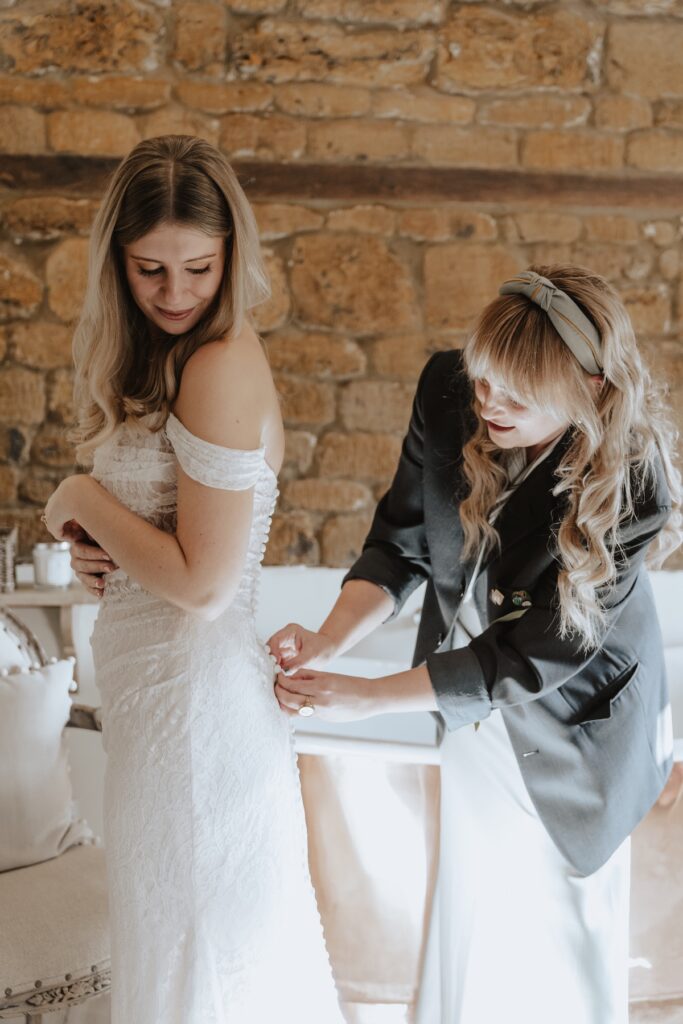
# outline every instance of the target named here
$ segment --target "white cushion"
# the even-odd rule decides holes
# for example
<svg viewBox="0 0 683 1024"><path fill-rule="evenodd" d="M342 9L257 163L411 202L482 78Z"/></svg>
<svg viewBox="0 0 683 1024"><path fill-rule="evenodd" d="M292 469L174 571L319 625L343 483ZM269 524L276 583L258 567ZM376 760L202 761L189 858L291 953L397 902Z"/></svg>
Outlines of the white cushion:
<svg viewBox="0 0 683 1024"><path fill-rule="evenodd" d="M108 971L110 954L105 861L103 848L93 845L76 847L55 859L0 875L0 1008L29 992L43 992L59 985L77 985L78 980Z"/></svg>
<svg viewBox="0 0 683 1024"><path fill-rule="evenodd" d="M78 818L77 809L73 801L63 730L69 716L71 701L69 692L73 677L73 663L62 659L38 669L17 666L0 669L0 817L0 872L54 858L73 845L92 840L93 835L88 825Z"/></svg>

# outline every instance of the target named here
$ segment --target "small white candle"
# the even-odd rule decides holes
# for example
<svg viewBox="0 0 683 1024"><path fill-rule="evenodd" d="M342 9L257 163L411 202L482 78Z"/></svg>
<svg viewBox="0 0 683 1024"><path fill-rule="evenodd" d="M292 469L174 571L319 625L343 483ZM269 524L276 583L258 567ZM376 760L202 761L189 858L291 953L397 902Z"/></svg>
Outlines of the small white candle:
<svg viewBox="0 0 683 1024"><path fill-rule="evenodd" d="M71 546L68 541L49 543L38 543L33 547L34 580L35 586L60 587L68 587L72 581L71 556Z"/></svg>

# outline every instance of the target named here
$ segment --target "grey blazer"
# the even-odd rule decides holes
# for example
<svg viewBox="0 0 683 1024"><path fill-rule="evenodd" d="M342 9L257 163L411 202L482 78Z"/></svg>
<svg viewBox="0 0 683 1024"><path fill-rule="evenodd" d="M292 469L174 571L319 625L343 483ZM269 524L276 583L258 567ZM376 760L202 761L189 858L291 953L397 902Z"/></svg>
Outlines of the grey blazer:
<svg viewBox="0 0 683 1024"><path fill-rule="evenodd" d="M448 637L474 566L461 560L462 534L458 507L466 492L462 463L462 447L473 430L472 394L459 351L434 354L420 377L409 428L392 486L380 502L362 553L344 580L366 579L382 587L394 600L396 612L418 584L428 581L413 665L426 664L446 729L452 730L486 718L494 708L500 708L529 794L546 828L561 852L580 874L589 875L602 865L653 805L670 773L672 752L670 714L660 632L650 585L643 564L647 546L665 523L670 512L670 498L661 467L621 529L618 582L605 599L609 623L599 650L585 654L576 641L558 636L557 595L558 562L554 552L553 528L562 518L562 499L553 496L554 472L571 437L571 430L510 497L497 522L502 547L483 560L473 594L484 629L466 648L451 650ZM521 618L501 619L516 608L517 591L526 591L532 604Z"/></svg>

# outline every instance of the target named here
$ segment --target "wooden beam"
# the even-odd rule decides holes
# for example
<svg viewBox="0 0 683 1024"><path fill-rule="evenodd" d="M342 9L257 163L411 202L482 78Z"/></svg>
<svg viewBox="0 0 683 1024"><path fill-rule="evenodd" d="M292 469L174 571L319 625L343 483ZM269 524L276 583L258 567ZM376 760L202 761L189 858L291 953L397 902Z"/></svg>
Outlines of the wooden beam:
<svg viewBox="0 0 683 1024"><path fill-rule="evenodd" d="M680 213L683 208L683 175L637 175L627 172L620 176L540 173L536 172L392 165L238 162L233 165L248 195L254 199L313 201L335 200L350 201L462 202L483 204L530 203L542 206L621 207L646 210L659 209ZM26 156L4 155L0 157L0 187L10 191L74 193L80 195L101 195L119 160L106 158L67 156Z"/></svg>

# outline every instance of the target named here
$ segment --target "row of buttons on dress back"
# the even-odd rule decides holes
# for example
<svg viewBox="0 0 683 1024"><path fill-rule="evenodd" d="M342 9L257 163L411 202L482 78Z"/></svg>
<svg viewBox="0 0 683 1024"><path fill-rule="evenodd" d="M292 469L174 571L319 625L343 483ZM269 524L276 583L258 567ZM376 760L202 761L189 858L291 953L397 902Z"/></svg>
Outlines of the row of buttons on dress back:
<svg viewBox="0 0 683 1024"><path fill-rule="evenodd" d="M274 514L275 505L280 494L279 488L275 490L273 501L272 510L267 519L267 530L265 539L261 544L260 550L262 556L266 552L269 536Z"/></svg>

